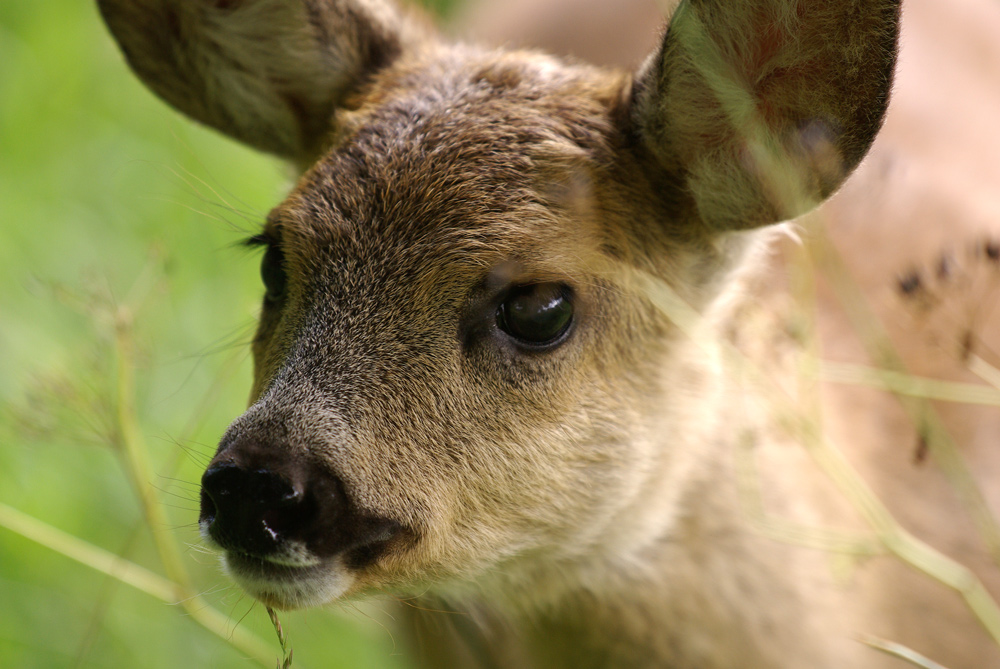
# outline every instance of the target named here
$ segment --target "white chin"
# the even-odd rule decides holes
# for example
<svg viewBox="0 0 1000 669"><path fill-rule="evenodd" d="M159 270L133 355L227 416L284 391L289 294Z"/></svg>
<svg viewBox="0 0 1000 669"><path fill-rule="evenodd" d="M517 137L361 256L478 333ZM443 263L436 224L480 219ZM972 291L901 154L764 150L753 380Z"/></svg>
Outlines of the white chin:
<svg viewBox="0 0 1000 669"><path fill-rule="evenodd" d="M291 566L226 552L222 559L225 569L242 589L268 606L281 609L295 609L322 605L342 597L350 588L356 578L344 566L339 559L304 567Z"/></svg>

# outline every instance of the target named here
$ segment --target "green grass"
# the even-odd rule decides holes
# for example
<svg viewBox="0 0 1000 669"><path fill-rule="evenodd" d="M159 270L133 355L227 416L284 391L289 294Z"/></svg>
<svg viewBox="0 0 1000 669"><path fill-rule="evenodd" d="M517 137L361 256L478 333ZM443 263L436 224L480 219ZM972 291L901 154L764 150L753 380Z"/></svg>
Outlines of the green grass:
<svg viewBox="0 0 1000 669"><path fill-rule="evenodd" d="M247 667L254 642L271 667L282 653L264 608L243 596L220 571L216 557L197 550L197 480L226 424L244 408L251 374L247 345L260 298L257 255L238 246L242 238L253 233L292 181L284 166L186 121L150 94L130 75L91 1L0 2L0 512L0 547L0 665L14 667ZM402 667L391 633L358 611L334 609L281 615L299 667ZM84 555L117 556L144 569L149 578L128 581L114 561L103 571L79 562ZM157 575L192 583L188 605L165 603L155 587ZM49 537L47 547L27 536Z"/></svg>

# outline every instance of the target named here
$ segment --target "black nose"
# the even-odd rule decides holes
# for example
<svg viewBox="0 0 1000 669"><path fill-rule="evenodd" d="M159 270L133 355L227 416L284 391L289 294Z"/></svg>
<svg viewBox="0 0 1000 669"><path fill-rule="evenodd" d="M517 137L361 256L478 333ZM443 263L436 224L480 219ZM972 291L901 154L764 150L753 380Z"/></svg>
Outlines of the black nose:
<svg viewBox="0 0 1000 669"><path fill-rule="evenodd" d="M297 561L342 556L345 564L359 568L376 560L391 546L414 538L414 533L392 519L362 508L351 499L341 479L320 461L302 453L291 454L289 449L266 439L237 434L225 439L222 447L202 477L200 526L214 542L227 551L260 558L282 558Z"/></svg>
<svg viewBox="0 0 1000 669"><path fill-rule="evenodd" d="M303 538L306 529L315 523L318 508L315 495L307 494L304 483L292 473L281 474L263 467L244 467L232 462L223 461L210 466L202 477L201 506L201 522L213 540L225 549L258 556L264 556L277 552L288 539Z"/></svg>

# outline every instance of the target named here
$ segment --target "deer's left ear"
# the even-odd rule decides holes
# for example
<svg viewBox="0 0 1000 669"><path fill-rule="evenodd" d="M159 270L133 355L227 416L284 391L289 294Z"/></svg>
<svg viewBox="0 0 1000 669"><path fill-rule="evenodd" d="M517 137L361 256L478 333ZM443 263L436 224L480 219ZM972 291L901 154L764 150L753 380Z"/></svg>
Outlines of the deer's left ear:
<svg viewBox="0 0 1000 669"><path fill-rule="evenodd" d="M371 76L406 52L432 40L429 27L388 0L97 0L102 14L135 73L159 96L180 111L247 144L308 165L325 146L336 107Z"/></svg>
<svg viewBox="0 0 1000 669"><path fill-rule="evenodd" d="M660 49L651 56L637 77L632 98L631 121L643 144L656 157L665 179L680 183L693 199L702 223L717 231L746 229L791 218L809 210L834 191L865 155L883 122L896 59L900 0L684 0L673 16Z"/></svg>

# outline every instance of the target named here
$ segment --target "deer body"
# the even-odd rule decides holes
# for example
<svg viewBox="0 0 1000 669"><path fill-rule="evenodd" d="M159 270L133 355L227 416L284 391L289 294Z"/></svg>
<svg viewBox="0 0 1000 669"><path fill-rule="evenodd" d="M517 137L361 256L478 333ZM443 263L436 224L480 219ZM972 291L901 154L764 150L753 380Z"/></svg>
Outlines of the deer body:
<svg viewBox="0 0 1000 669"><path fill-rule="evenodd" d="M813 520L837 517L789 443L795 432L775 427L755 389L726 362L732 351L758 338L751 291L773 231L761 228L805 212L832 192L863 157L882 123L894 66L899 4L890 0L734 3L691 0L680 6L660 47L635 75L564 62L535 52L487 50L443 42L422 22L379 0L100 1L101 10L135 71L159 95L193 118L302 166L303 177L253 241L265 248L262 271L267 295L255 344L253 404L229 428L203 480L201 530L224 551L227 569L251 595L277 608L308 606L385 591L426 597L463 612L458 621L413 611L411 628L428 666L595 667L876 667L881 659L850 639L882 607L834 588L823 553L755 533L748 522L735 453L750 442L783 473L768 496L776 511ZM752 362L781 382L780 344Z"/></svg>

